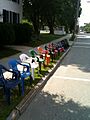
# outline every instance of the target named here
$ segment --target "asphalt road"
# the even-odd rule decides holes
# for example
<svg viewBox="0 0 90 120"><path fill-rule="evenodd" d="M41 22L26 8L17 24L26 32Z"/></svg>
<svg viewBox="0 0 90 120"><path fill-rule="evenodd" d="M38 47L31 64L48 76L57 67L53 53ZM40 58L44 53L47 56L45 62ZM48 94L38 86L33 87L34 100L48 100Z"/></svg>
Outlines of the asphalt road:
<svg viewBox="0 0 90 120"><path fill-rule="evenodd" d="M45 86L41 91L35 98L31 103L26 110L21 116L19 119L20 120L90 120L90 36L86 35L78 35L78 37L71 50L68 54L64 59L62 63L58 68L52 77L50 78Z"/></svg>

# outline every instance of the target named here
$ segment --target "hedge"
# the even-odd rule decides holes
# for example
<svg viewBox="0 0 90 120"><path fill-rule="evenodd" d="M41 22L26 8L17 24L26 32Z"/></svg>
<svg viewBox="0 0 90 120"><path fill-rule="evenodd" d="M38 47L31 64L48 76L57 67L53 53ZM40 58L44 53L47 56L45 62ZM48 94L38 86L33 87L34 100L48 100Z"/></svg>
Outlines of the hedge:
<svg viewBox="0 0 90 120"><path fill-rule="evenodd" d="M0 23L0 45L2 45L13 44L15 40L15 33L13 28L12 25Z"/></svg>
<svg viewBox="0 0 90 120"><path fill-rule="evenodd" d="M32 31L32 27L29 25L25 23L23 24L15 24L14 27L15 35L16 39L15 40L15 44L20 44L29 43L31 41Z"/></svg>
<svg viewBox="0 0 90 120"><path fill-rule="evenodd" d="M31 25L30 27L30 25L25 23L23 24L8 24L0 23L0 42L1 40L0 45L5 45L16 44L20 44L29 43L31 40L32 32L33 30Z"/></svg>

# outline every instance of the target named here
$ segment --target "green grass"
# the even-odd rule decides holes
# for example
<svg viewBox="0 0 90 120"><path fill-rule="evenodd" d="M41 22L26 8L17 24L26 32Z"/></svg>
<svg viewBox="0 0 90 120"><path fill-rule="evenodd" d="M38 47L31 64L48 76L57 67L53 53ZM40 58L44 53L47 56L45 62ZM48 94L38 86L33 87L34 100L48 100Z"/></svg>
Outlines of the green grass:
<svg viewBox="0 0 90 120"><path fill-rule="evenodd" d="M6 57L19 53L20 51L7 47L4 47L0 49L0 59L1 59L5 57Z"/></svg>
<svg viewBox="0 0 90 120"><path fill-rule="evenodd" d="M36 40L34 37L30 43L31 48L32 47L36 47L43 44L48 43L52 41L62 37L63 36L65 35L53 35L45 33L46 34L40 34L39 40Z"/></svg>
<svg viewBox="0 0 90 120"><path fill-rule="evenodd" d="M33 38L31 42L28 44L26 43L25 45L33 47L36 47L43 44L48 43L54 40L62 37L63 36L65 35L53 35L49 34L45 33L47 34L40 34L40 36L39 40L35 40L35 38ZM3 57L8 57L15 54L19 53L20 51L7 47L4 47L0 48L0 59L5 58Z"/></svg>

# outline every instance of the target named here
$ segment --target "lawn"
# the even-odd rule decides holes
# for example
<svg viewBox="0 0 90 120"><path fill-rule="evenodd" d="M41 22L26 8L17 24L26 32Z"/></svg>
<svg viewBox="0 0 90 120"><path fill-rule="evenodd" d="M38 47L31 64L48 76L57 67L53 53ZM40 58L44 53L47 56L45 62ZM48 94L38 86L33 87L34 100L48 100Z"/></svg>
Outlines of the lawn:
<svg viewBox="0 0 90 120"><path fill-rule="evenodd" d="M25 45L32 47L34 47L47 43L59 38L60 38L65 35L56 35L44 34L40 34L40 36L39 40L35 40L35 37L31 39L33 40L28 44L26 43ZM7 47L3 47L1 48L0 49L0 59L4 58L5 57L6 57L19 53L20 51Z"/></svg>
<svg viewBox="0 0 90 120"><path fill-rule="evenodd" d="M36 37L32 38L32 40L29 45L32 47L36 47L43 44L48 43L52 41L62 37L66 35L54 35L46 33L42 34L40 34L39 39L40 40L36 40L35 38Z"/></svg>
<svg viewBox="0 0 90 120"><path fill-rule="evenodd" d="M1 48L0 49L0 59L4 58L5 57L6 57L19 53L20 51L7 47L3 47Z"/></svg>

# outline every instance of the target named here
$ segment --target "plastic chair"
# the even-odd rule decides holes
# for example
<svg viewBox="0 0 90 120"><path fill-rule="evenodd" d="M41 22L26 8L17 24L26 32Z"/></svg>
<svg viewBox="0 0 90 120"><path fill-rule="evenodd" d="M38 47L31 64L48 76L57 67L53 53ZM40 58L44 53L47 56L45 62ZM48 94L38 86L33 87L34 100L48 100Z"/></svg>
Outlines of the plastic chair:
<svg viewBox="0 0 90 120"><path fill-rule="evenodd" d="M19 71L20 72L20 76L23 83L24 83L24 79L28 77L30 77L30 84L32 84L32 78L30 70L30 68L29 64L23 63L23 64L18 61L14 59L13 60L9 60L9 62L8 63L10 68L14 71Z"/></svg>
<svg viewBox="0 0 90 120"><path fill-rule="evenodd" d="M41 54L45 54L49 51L47 50L42 49L44 48L38 47L37 47L37 49L40 55Z"/></svg>
<svg viewBox="0 0 90 120"><path fill-rule="evenodd" d="M21 54L19 57L22 62L23 62L31 57L29 57L29 56L25 54Z"/></svg>
<svg viewBox="0 0 90 120"><path fill-rule="evenodd" d="M38 53L34 50L29 50L29 55L30 53L31 57L35 58L37 54L38 56Z"/></svg>
<svg viewBox="0 0 90 120"><path fill-rule="evenodd" d="M46 63L47 66L50 62L50 55L47 54L46 57L45 61Z"/></svg>
<svg viewBox="0 0 90 120"><path fill-rule="evenodd" d="M33 81L35 79L34 74L34 69L39 67L37 60L37 58L33 58L28 56L25 54L21 54L19 57L22 63L23 62L25 64L29 64L31 68L32 72L31 70L32 74ZM39 74L39 71L38 72Z"/></svg>
<svg viewBox="0 0 90 120"><path fill-rule="evenodd" d="M4 90L4 93L6 97L6 99L9 105L10 103L10 90L14 88L18 85L19 89L20 92L20 84L22 88L21 91L22 96L24 92L24 87L22 82L19 78L20 75L19 72L9 70L2 65L0 65L0 86L2 86ZM7 72L5 71L12 73L12 78L8 79L10 80L4 78L4 72Z"/></svg>

